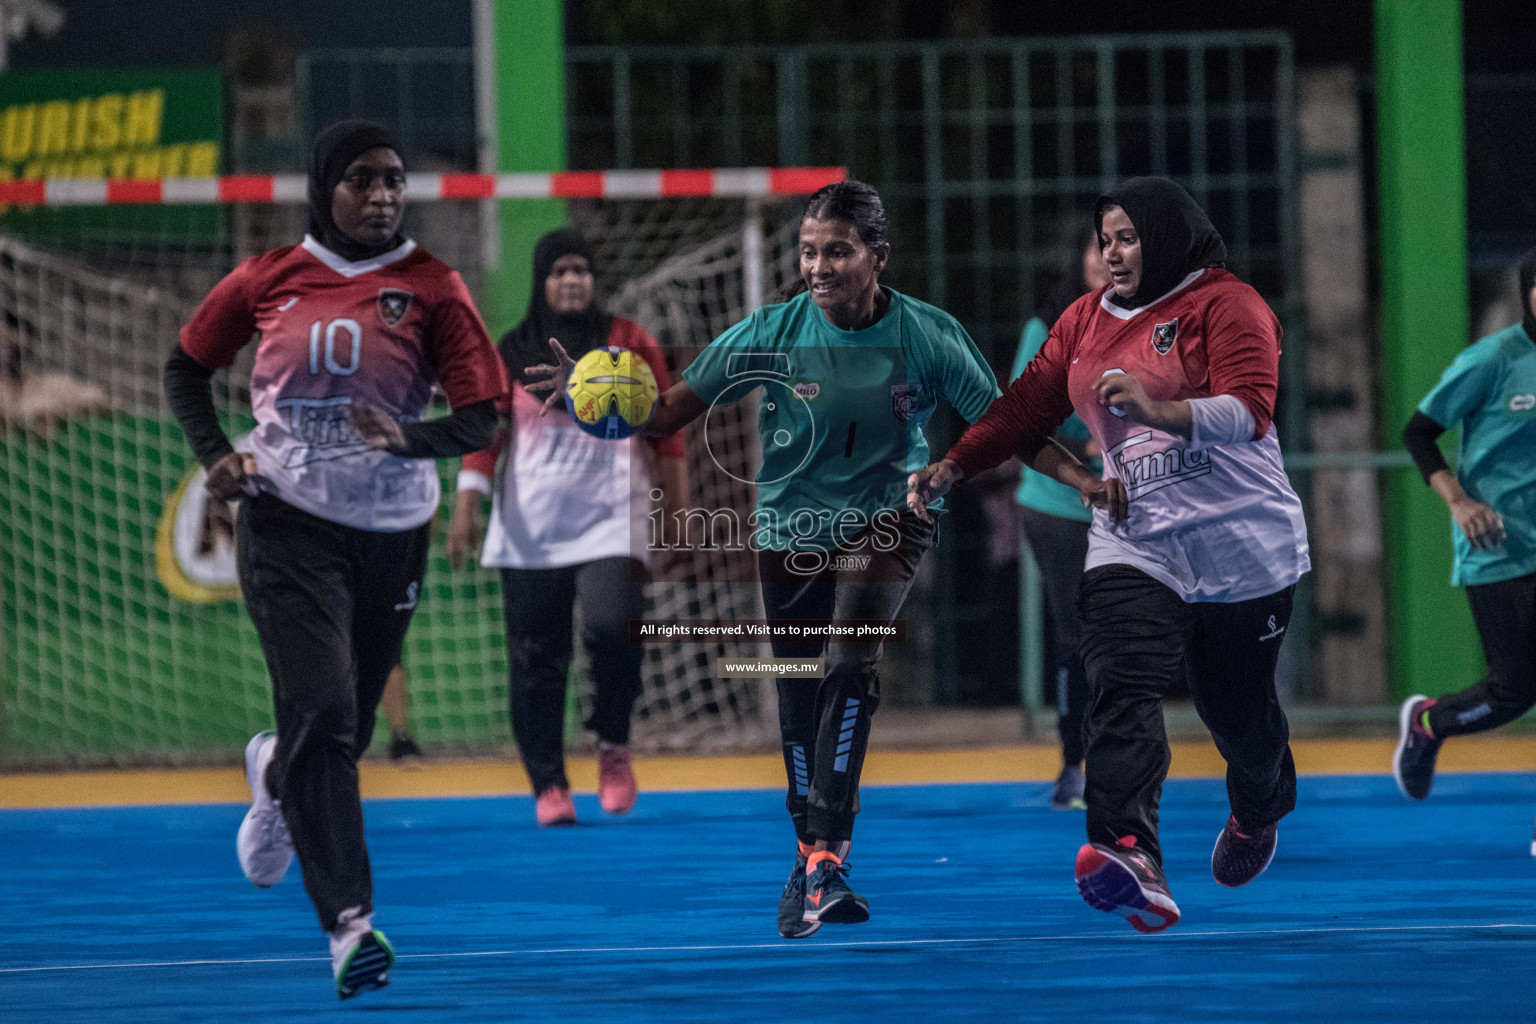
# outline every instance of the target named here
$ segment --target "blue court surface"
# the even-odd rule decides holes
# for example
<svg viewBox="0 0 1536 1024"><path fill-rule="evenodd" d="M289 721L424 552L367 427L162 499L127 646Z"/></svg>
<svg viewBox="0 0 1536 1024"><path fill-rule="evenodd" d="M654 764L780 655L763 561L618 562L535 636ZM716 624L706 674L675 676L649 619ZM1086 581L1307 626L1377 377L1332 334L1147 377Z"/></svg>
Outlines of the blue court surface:
<svg viewBox="0 0 1536 1024"><path fill-rule="evenodd" d="M1279 853L1268 873L1244 890L1222 890L1209 877L1209 852L1227 811L1220 780L1170 781L1163 806L1167 871L1184 919L1170 932L1146 937L1077 899L1070 868L1082 835L1082 816L1047 811L1045 784L930 785L866 789L850 882L872 902L870 923L829 927L799 943L777 939L774 908L794 851L780 795L772 792L646 793L627 819L603 818L592 797L577 798L583 827L537 831L528 798L385 800L367 804L379 924L402 954L390 987L341 1004L333 992L325 944L295 870L274 890L257 891L241 878L233 838L244 809L233 805L0 812L0 1021L310 1021L327 1014L418 1021L1161 1021L1528 1021L1536 1019L1536 862L1529 854L1536 780L1524 774L1444 775L1429 802L1410 806L1386 777L1303 778L1300 808L1281 825Z"/></svg>

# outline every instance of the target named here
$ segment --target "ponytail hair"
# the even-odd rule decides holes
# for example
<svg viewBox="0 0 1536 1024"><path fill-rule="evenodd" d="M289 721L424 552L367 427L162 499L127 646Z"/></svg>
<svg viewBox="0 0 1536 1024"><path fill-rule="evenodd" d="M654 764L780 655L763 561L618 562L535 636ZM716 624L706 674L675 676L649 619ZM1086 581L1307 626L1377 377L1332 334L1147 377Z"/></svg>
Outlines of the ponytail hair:
<svg viewBox="0 0 1536 1024"><path fill-rule="evenodd" d="M887 214L878 192L869 184L851 178L824 186L810 197L802 219L839 220L852 225L865 245L871 248L889 246L889 223ZM802 277L798 275L781 289L776 297L778 302L786 302L809 288Z"/></svg>

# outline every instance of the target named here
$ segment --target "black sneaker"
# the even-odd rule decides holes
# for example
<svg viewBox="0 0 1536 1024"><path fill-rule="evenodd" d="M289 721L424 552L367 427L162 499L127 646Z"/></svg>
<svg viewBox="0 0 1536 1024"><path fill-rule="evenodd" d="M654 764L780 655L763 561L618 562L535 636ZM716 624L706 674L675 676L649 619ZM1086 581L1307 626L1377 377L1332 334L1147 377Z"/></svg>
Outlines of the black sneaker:
<svg viewBox="0 0 1536 1024"><path fill-rule="evenodd" d="M1408 698L1401 707L1399 741L1393 757L1393 773L1399 789L1407 797L1414 800L1423 800L1428 796L1432 786L1438 750L1443 741L1432 736L1424 726L1422 720L1425 711L1434 705L1435 701L1422 695L1415 695Z"/></svg>
<svg viewBox="0 0 1536 1024"><path fill-rule="evenodd" d="M807 937L819 929L821 925L820 920L808 921L804 918L805 869L806 857L797 852L795 863L784 889L778 907L778 930L782 937L792 939Z"/></svg>
<svg viewBox="0 0 1536 1024"><path fill-rule="evenodd" d="M395 954L387 939L381 931L373 930L362 935L356 945L350 950L345 952L335 971L337 990L340 999L349 999L363 992L384 987L389 984L388 973L395 960Z"/></svg>
<svg viewBox="0 0 1536 1024"><path fill-rule="evenodd" d="M1084 799L1085 785L1085 776L1083 770L1075 766L1064 766L1056 782L1051 798L1050 809L1054 811L1085 810L1087 806Z"/></svg>
<svg viewBox="0 0 1536 1024"><path fill-rule="evenodd" d="M423 752L408 733L392 733L389 749L390 760L397 761L409 758L424 759Z"/></svg>
<svg viewBox="0 0 1536 1024"><path fill-rule="evenodd" d="M1211 864L1213 878L1220 885L1231 888L1243 886L1263 873L1273 859L1277 843L1277 824L1273 823L1252 833L1242 831L1234 816L1230 816L1213 849Z"/></svg>
<svg viewBox="0 0 1536 1024"><path fill-rule="evenodd" d="M1178 922L1180 913L1168 890L1166 879L1160 869L1145 852L1135 849L1135 837L1124 837L1113 846L1096 843L1085 844L1078 851L1075 866L1076 885L1082 898L1096 909L1121 915L1138 931L1149 933L1161 931Z"/></svg>
<svg viewBox="0 0 1536 1024"><path fill-rule="evenodd" d="M811 855L816 864L808 866L804 882L804 903L803 920L807 922L856 924L866 922L870 916L867 900L852 891L845 880L849 868L828 851Z"/></svg>

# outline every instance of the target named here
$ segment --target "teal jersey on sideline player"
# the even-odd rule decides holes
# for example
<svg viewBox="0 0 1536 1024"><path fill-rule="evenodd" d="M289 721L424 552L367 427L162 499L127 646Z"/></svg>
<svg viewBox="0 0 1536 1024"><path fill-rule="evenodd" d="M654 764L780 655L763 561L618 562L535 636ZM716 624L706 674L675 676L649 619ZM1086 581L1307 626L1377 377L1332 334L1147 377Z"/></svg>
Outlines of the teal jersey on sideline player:
<svg viewBox="0 0 1536 1024"><path fill-rule="evenodd" d="M1092 522L1092 510L1082 506L1078 491L1048 476L1023 467L1016 497L1018 504L1045 513L1081 522ZM1017 379L1048 338L1049 328L1040 317L1033 317L1026 324L1010 374L1010 381ZM1058 430L1058 435L1069 438L1087 440L1091 436L1085 425L1074 412Z"/></svg>
<svg viewBox="0 0 1536 1024"><path fill-rule="evenodd" d="M785 302L762 307L717 338L682 373L683 380L711 408L704 422L707 442L715 405L731 404L762 388L757 413L763 461L757 475L757 546L776 549L829 550L853 535L880 510L906 508L907 475L928 464L929 450L922 430L942 396L969 422L976 422L1000 393L993 374L965 329L946 312L887 288L891 306L878 322L860 331L844 331L831 324L806 292Z"/></svg>
<svg viewBox="0 0 1536 1024"><path fill-rule="evenodd" d="M1453 518L1452 525L1455 558L1452 579L1454 585L1495 583L1536 572L1536 346L1521 325L1517 324L1472 344L1457 357L1417 409L1446 428L1463 425L1456 475L1467 495L1491 507L1502 517L1507 537L1501 546L1486 550L1475 550Z"/></svg>

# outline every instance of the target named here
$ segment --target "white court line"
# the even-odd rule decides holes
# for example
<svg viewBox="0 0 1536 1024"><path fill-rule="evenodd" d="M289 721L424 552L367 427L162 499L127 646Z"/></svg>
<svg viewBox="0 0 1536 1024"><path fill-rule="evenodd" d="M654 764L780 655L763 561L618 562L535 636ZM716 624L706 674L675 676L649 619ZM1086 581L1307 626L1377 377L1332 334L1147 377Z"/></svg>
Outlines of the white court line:
<svg viewBox="0 0 1536 1024"><path fill-rule="evenodd" d="M1089 934L797 943L783 941L772 943L630 947L584 947L471 951L467 952L400 954L397 959L441 960L445 959L609 953L704 952L737 950L902 947L1020 943L1101 941L1118 938L1129 941L1169 942L1179 938L1229 938L1295 935L1324 935L1516 929L1536 931L1536 924L1500 923L1403 926L1376 926L1175 932L1156 940L1127 935ZM329 961L329 956L304 957L136 962L0 968L0 974L113 969L217 965L222 966Z"/></svg>

